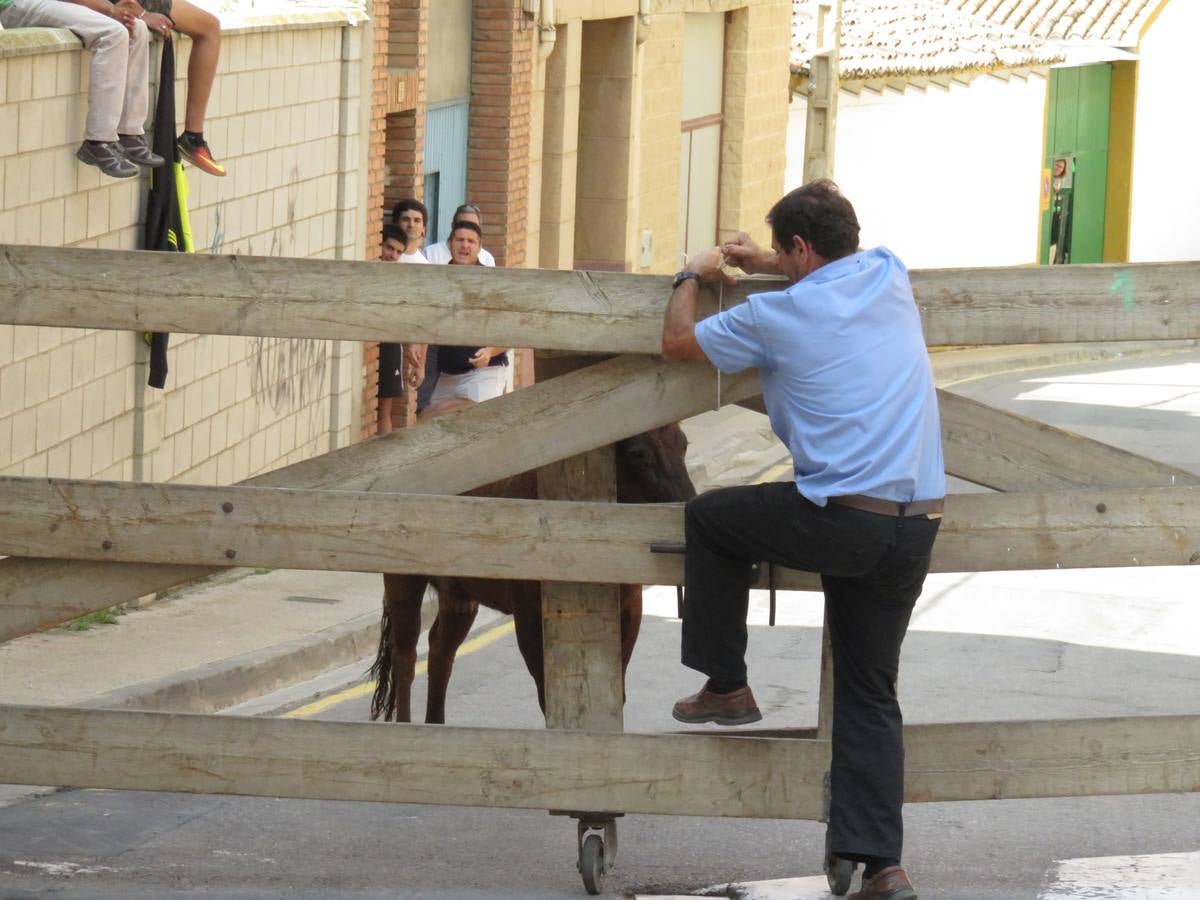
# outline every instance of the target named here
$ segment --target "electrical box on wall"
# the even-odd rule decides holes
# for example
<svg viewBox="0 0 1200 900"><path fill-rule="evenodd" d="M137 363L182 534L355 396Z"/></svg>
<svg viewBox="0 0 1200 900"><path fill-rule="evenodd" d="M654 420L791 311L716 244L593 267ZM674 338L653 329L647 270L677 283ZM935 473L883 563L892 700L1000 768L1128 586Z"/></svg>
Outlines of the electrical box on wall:
<svg viewBox="0 0 1200 900"><path fill-rule="evenodd" d="M644 229L641 233L639 264L641 268L647 268L651 266L652 262L652 244L653 234L651 229Z"/></svg>
<svg viewBox="0 0 1200 900"><path fill-rule="evenodd" d="M538 15L540 7L540 0L521 0L521 10L527 17L536 19Z"/></svg>

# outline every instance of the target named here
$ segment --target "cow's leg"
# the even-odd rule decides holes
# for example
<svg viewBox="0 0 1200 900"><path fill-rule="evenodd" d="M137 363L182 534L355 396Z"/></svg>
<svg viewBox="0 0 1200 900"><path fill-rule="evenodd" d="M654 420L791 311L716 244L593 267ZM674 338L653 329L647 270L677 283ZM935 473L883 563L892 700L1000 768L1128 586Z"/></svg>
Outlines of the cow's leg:
<svg viewBox="0 0 1200 900"><path fill-rule="evenodd" d="M530 674L535 682L540 709L545 713L545 687L543 625L540 582L512 582L514 627L519 650Z"/></svg>
<svg viewBox="0 0 1200 900"><path fill-rule="evenodd" d="M428 675L428 688L425 722L432 724L443 724L445 720L445 700L456 654L469 632L477 613L478 603L469 596L463 586L458 583L443 584L438 582L439 611L429 634Z"/></svg>
<svg viewBox="0 0 1200 900"><path fill-rule="evenodd" d="M643 585L624 584L619 586L620 610L620 626L623 690L624 697L624 678L640 631L643 609Z"/></svg>
<svg viewBox="0 0 1200 900"><path fill-rule="evenodd" d="M411 722L410 694L415 672L416 650L420 634L422 601L428 580L427 576L384 574L383 617L378 655L372 671L377 683L371 710L372 717L403 722Z"/></svg>

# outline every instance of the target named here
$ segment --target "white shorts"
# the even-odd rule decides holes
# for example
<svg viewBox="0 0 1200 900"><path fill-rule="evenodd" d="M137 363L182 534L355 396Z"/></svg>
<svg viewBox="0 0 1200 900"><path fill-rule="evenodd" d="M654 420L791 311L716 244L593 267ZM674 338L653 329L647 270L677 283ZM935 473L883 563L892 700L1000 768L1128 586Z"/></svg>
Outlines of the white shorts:
<svg viewBox="0 0 1200 900"><path fill-rule="evenodd" d="M508 366L490 366L459 375L440 373L430 403L430 407L453 399L463 399L479 402L497 397L505 393Z"/></svg>

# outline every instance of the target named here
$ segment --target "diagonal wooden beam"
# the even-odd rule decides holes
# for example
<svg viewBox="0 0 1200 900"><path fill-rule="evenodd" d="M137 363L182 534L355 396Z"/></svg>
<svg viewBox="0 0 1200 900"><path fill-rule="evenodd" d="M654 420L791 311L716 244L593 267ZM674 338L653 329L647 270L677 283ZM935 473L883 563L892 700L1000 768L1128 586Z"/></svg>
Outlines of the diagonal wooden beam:
<svg viewBox="0 0 1200 900"><path fill-rule="evenodd" d="M258 486L456 494L711 408L716 395L712 368L698 364L670 364L646 357L620 357L382 438L375 439L259 476L245 483ZM193 567L143 566L10 558L0 561L0 641L52 626L87 613L211 574L213 570ZM738 399L758 391L754 374L723 380L723 396Z"/></svg>
<svg viewBox="0 0 1200 900"><path fill-rule="evenodd" d="M309 569L398 572L599 583L681 583L682 556L652 552L653 545L683 540L682 510L678 505L635 505L271 489L0 478L0 552L113 561L112 567L135 562L214 566L246 565ZM933 571L954 572L1195 564L1200 558L1200 486L1173 488L1097 488L1046 493L968 494L950 496L934 553ZM780 570L775 581L782 588L812 587L812 576Z"/></svg>
<svg viewBox="0 0 1200 900"><path fill-rule="evenodd" d="M1200 475L1017 414L993 407L940 388L938 395L946 473L1000 491L1039 491L1088 486L1180 486L1200 483ZM737 403L745 408L765 413L761 395Z"/></svg>
<svg viewBox="0 0 1200 900"><path fill-rule="evenodd" d="M394 339L459 344L495 344L610 353L658 353L662 312L670 291L667 276L462 267L397 267L368 262L174 254L90 249L0 245L0 323L352 340ZM1184 339L1200 339L1200 262L913 271L912 280L930 346ZM746 278L723 293L726 306L780 282ZM169 297L159 289L165 280L173 286Z"/></svg>
<svg viewBox="0 0 1200 900"><path fill-rule="evenodd" d="M1200 475L1053 426L970 399L946 390L938 391L946 472L972 482L1003 491L1040 491L1083 486L1167 486L1200 484Z"/></svg>

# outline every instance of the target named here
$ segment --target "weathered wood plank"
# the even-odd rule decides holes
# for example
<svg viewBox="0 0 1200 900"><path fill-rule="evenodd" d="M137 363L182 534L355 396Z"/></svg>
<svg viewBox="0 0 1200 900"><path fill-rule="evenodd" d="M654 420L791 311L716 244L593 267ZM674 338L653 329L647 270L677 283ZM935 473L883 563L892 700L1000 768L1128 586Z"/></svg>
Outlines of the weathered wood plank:
<svg viewBox="0 0 1200 900"><path fill-rule="evenodd" d="M946 473L1001 491L1038 491L1087 486L1170 486L1200 483L1200 475L1010 412L992 407L941 388L938 395ZM760 395L737 403L756 412L766 412Z"/></svg>
<svg viewBox="0 0 1200 900"><path fill-rule="evenodd" d="M1200 262L1154 264L1102 264L1098 265L926 270L912 272L912 282L923 317L927 343L931 345L993 345L1031 343L1146 340L1194 338L1200 327Z"/></svg>
<svg viewBox="0 0 1200 900"><path fill-rule="evenodd" d="M367 262L239 256L188 255L186 259L166 260L156 253L8 245L0 248L0 321L7 323L238 335L516 346L651 353L658 352L662 310L670 291L668 277L612 273L434 266L414 271ZM170 297L157 288L167 280L171 285Z"/></svg>
<svg viewBox="0 0 1200 900"><path fill-rule="evenodd" d="M702 364L670 364L644 357L620 357L434 420L417 428L405 429L251 479L246 484L303 488L455 494L709 409L715 396L712 369ZM0 561L0 641L50 627L84 614L214 573L212 569L148 567L8 558ZM749 396L758 391L755 374L724 379L723 394L733 400Z"/></svg>
<svg viewBox="0 0 1200 900"><path fill-rule="evenodd" d="M1099 719L943 724L906 727L906 801L913 802L1134 794L1200 791L1200 715Z"/></svg>
<svg viewBox="0 0 1200 900"><path fill-rule="evenodd" d="M594 731L622 732L623 728L624 683L621 662L621 621L618 588L615 584L542 581L542 603L546 717L546 727ZM547 465L538 470L538 496L546 500L590 501L589 505L614 504L617 496L615 451L611 445Z"/></svg>
<svg viewBox="0 0 1200 900"><path fill-rule="evenodd" d="M670 280L666 276L508 269L402 268L365 262L194 255L0 245L0 323L355 340L396 339L462 344L484 343L618 353L657 353ZM1200 338L1200 262L913 271L912 276L929 345L1188 339ZM749 278L723 294L727 306L772 282ZM170 298L155 289L165 278L173 284Z"/></svg>
<svg viewBox="0 0 1200 900"><path fill-rule="evenodd" d="M992 407L946 390L938 390L946 471L975 483L1003 491L1039 491L1081 486L1174 486L1200 483L1200 475L1013 413Z"/></svg>
<svg viewBox="0 0 1200 900"><path fill-rule="evenodd" d="M71 785L81 787L383 802L686 815L814 819L820 813L821 783L817 743L682 735L623 735L569 731L537 731L209 716L126 711L0 706L0 783Z"/></svg>
<svg viewBox="0 0 1200 900"><path fill-rule="evenodd" d="M92 560L214 566L246 565L360 571L383 571L605 583L678 584L683 576L681 556L649 552L652 542L682 542L682 512L678 505L628 505L428 496L63 481L0 478L0 553L69 554ZM1200 563L1200 486L1169 489L1106 488L1031 494L951 495L934 553L933 571L945 572L1126 566L1185 565ZM812 589L812 577L782 569L775 572L778 587ZM39 601L53 606L53 595Z"/></svg>
<svg viewBox="0 0 1200 900"><path fill-rule="evenodd" d="M906 748L906 802L930 802L1200 791L1200 715L906 725L903 732ZM806 728L722 730L714 733L762 739L812 741L817 729Z"/></svg>

